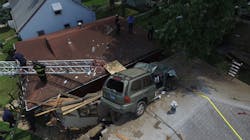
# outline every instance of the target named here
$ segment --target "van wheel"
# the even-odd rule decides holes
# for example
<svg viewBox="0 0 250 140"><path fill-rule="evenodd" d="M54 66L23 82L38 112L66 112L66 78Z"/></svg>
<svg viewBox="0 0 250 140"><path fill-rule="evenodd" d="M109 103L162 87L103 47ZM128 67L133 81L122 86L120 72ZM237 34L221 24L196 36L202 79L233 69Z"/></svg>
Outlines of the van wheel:
<svg viewBox="0 0 250 140"><path fill-rule="evenodd" d="M139 101L137 104L135 115L136 117L140 117L145 111L146 107L146 105L145 101Z"/></svg>

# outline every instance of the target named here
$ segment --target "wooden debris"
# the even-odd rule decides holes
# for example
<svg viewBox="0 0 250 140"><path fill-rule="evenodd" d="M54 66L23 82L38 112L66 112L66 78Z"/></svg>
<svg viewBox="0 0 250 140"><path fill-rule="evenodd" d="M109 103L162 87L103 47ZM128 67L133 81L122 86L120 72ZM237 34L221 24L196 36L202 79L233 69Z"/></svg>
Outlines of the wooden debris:
<svg viewBox="0 0 250 140"><path fill-rule="evenodd" d="M59 103L61 95L62 94L58 94L57 98L55 102L55 105L52 107L57 107Z"/></svg>
<svg viewBox="0 0 250 140"><path fill-rule="evenodd" d="M46 123L47 126L56 126L57 122L57 118L56 117L52 117L49 122Z"/></svg>
<svg viewBox="0 0 250 140"><path fill-rule="evenodd" d="M45 111L35 114L35 117L42 116L43 115L51 112L57 110L57 108L53 108L49 109Z"/></svg>
<svg viewBox="0 0 250 140"><path fill-rule="evenodd" d="M99 133L100 133L103 128L103 125L101 124L98 125L89 130L85 135L88 135L90 138L95 136Z"/></svg>
<svg viewBox="0 0 250 140"><path fill-rule="evenodd" d="M76 100L72 98L63 98L59 96L55 99L51 100L47 103L45 103L49 106L53 106L52 107L45 111L35 114L36 117L49 113L58 109L60 109L62 111L63 115L66 115L74 111L91 103L99 99L102 95L102 94L100 91L98 94L94 94L97 96L93 96L86 99L85 100L82 98ZM67 101L69 102L64 102Z"/></svg>
<svg viewBox="0 0 250 140"><path fill-rule="evenodd" d="M110 74L115 74L113 73L119 72L126 69L123 65L116 60L115 61L105 64L104 67Z"/></svg>
<svg viewBox="0 0 250 140"><path fill-rule="evenodd" d="M60 97L59 101L58 99L52 99L47 102L46 105L51 106L53 107L58 106L65 104L69 102L76 101L76 99L72 98L66 98Z"/></svg>
<svg viewBox="0 0 250 140"><path fill-rule="evenodd" d="M85 100L75 107L72 108L64 112L63 111L63 115L69 114L70 113L78 109L91 103L97 100L98 99L103 95L101 94L100 94L96 96Z"/></svg>
<svg viewBox="0 0 250 140"><path fill-rule="evenodd" d="M63 93L60 93L61 95L66 96L71 98L80 99L80 97L70 94L66 93L61 92Z"/></svg>
<svg viewBox="0 0 250 140"><path fill-rule="evenodd" d="M119 138L121 140L129 140L127 137L119 133L114 134L118 137L116 138Z"/></svg>

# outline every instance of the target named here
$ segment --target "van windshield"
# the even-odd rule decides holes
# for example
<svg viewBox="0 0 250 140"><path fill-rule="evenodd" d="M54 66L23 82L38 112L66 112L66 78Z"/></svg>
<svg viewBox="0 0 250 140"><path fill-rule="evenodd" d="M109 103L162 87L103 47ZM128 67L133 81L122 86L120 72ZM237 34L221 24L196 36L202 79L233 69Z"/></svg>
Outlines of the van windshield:
<svg viewBox="0 0 250 140"><path fill-rule="evenodd" d="M106 86L108 87L106 88L112 89L119 93L123 93L123 89L124 83L121 81L120 81L113 79L109 79Z"/></svg>

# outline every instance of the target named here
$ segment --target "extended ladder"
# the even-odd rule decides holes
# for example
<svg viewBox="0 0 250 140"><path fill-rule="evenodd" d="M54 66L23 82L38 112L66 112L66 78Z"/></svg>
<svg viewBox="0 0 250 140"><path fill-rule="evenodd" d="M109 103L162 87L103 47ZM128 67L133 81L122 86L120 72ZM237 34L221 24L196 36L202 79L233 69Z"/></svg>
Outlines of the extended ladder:
<svg viewBox="0 0 250 140"><path fill-rule="evenodd" d="M103 67L101 67L105 64L105 60L89 59L79 59L77 60L46 60L36 61L36 62L45 66L46 66L45 72L48 74L84 74L91 75L95 76L98 71L98 69L102 69L103 71ZM32 61L28 61L26 66L20 66L18 61L0 61L0 76L3 75L25 75L36 74L36 72L33 68L33 63Z"/></svg>

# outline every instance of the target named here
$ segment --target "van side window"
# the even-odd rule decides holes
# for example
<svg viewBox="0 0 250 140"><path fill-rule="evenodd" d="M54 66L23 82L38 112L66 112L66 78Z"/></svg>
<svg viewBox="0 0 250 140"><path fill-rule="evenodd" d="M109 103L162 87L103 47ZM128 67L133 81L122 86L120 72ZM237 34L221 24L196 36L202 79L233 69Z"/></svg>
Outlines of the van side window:
<svg viewBox="0 0 250 140"><path fill-rule="evenodd" d="M131 92L133 93L137 91L141 90L142 86L141 81L141 79L140 79L133 81L133 82L131 86Z"/></svg>
<svg viewBox="0 0 250 140"><path fill-rule="evenodd" d="M151 83L153 83L151 78L149 74L148 76L146 76L142 79L143 81L143 88L147 87L151 85L153 84Z"/></svg>

